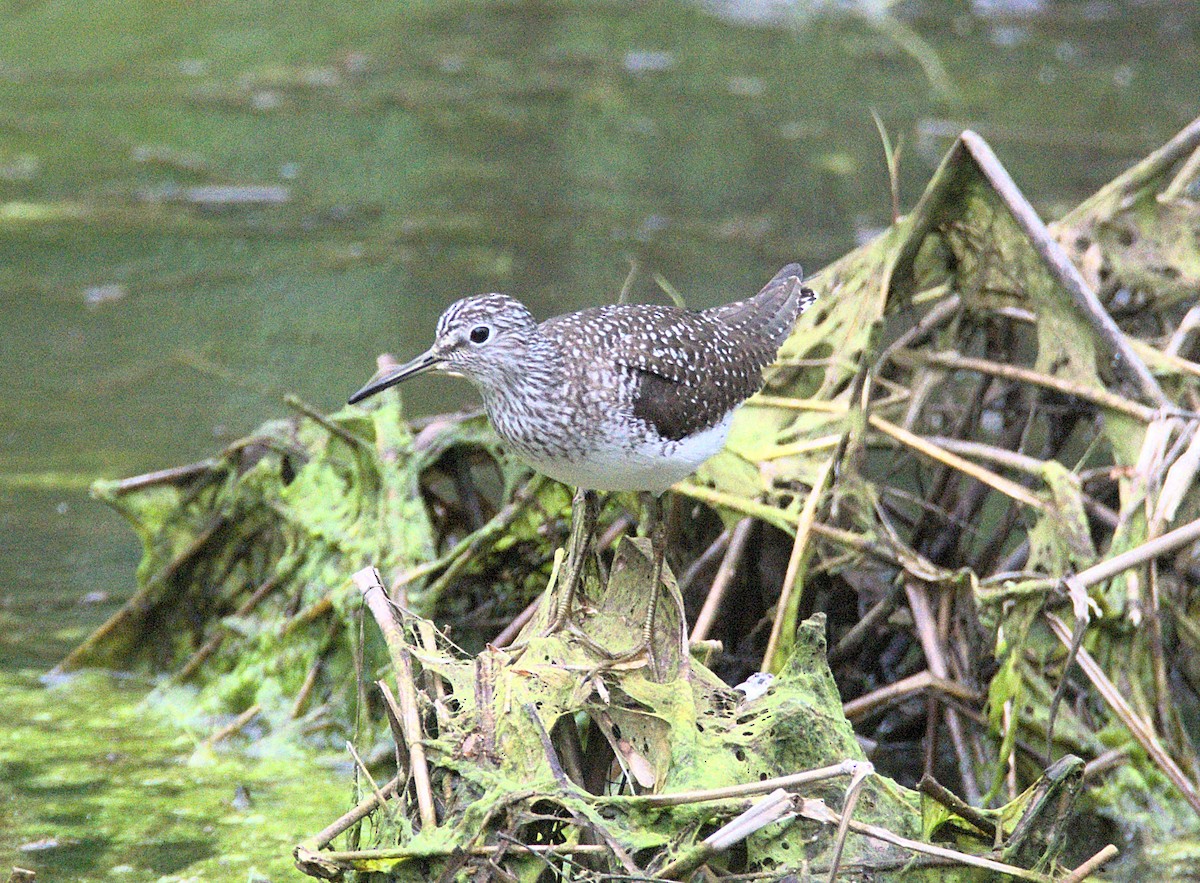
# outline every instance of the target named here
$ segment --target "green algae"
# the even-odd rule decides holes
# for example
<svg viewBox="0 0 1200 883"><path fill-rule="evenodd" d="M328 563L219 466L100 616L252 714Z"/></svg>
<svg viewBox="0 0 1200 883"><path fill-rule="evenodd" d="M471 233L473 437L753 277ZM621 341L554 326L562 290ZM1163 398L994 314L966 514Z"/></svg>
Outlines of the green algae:
<svg viewBox="0 0 1200 883"><path fill-rule="evenodd" d="M1146 574L1131 569L1071 591L1076 637L1064 652L1046 614L1066 613L1068 578L1160 534L1170 519L1154 501L1165 469L1185 447L1196 372L1119 330L980 137L966 132L947 156L914 211L873 242L829 266L813 283L823 295L784 346L764 393L737 414L727 450L674 490L712 507L727 526L749 514L794 535L794 545L763 668L785 675L797 657L824 672L803 615L827 583L903 587L913 620L887 624L918 645L933 676L986 697L972 751L955 742L959 771L1002 818L1014 860L1053 869L1078 792L1073 761L1054 768L1052 757L1068 753L1094 759L1119 746L1136 775L1114 774L1087 795L1109 801L1089 809L1131 831L1189 832L1188 814L1149 816L1149 807L1179 798L1127 721L1070 673L1081 647L1111 671L1132 654L1140 661L1118 675L1145 718L1153 710L1176 752L1190 752L1181 720L1168 702L1163 651L1137 624L1160 603L1146 592ZM317 675L320 723L375 743L385 718L365 687L384 666L385 648L355 627L359 606L346 575L372 563L384 573L405 615L468 614L481 597L515 611L545 585L566 496L507 461L480 419L448 419L413 436L390 397L379 408L322 416L294 402L302 417L267 427L186 476L150 486L99 485L96 492L133 520L146 546L138 596L64 664L180 660L219 626L220 646L182 667L199 684L202 708L231 712L262 705L264 719L285 730L287 700ZM445 827L377 819L369 837L383 852L346 860L363 872L391 871L474 841L485 819L520 840L569 817L601 833L614 823L580 795L562 794L528 707L550 733L588 719L604 737L621 732L612 756L627 786L678 791L717 781L830 762L851 733L827 676L808 685L803 699L713 743L703 716L719 704L719 683L690 659L678 597L669 589L660 639L668 680L578 678L597 664L559 639L541 635L550 607L536 613L517 669L502 650L485 648L471 663L428 645L411 654L448 685L460 707L439 712L439 733L429 744L450 793L472 804ZM635 637L650 578L636 543L626 542L606 578L591 564L584 593L602 603L588 627L594 641L618 653ZM631 851L655 849L662 862L692 855L710 815L693 809L629 813L620 833ZM491 520L468 529L444 512L466 507L457 479L480 468L490 472L496 498ZM918 831L912 794L878 781L886 800L868 792L864 811L891 801L882 821L896 831ZM754 836L765 866L805 853L800 843ZM1108 478L1116 505L1098 504L1080 474L1083 467ZM1011 558L1020 571L997 585L991 568ZM1170 516L1196 511L1195 495L1183 491ZM1087 695L1052 719L1068 686ZM945 635L929 630L936 601ZM486 702L473 706L484 671ZM937 711L963 726L958 710ZM314 846L303 860L321 868ZM476 803L491 794L492 816ZM1175 157L1198 137L1194 126ZM1048 742L1049 758L1028 746Z"/></svg>
<svg viewBox="0 0 1200 883"><path fill-rule="evenodd" d="M276 880L291 874L288 853L291 843L345 800L345 774L327 758L292 751L276 756L261 751L253 758L232 750L197 751L200 734L212 725L184 704L173 706L145 700L146 682L89 671L44 685L31 675L0 673L0 695L7 725L0 733L0 862L37 870L39 878L87 883L117 878L137 883L195 880L246 880L253 870ZM185 709L186 719L171 713L174 707Z"/></svg>

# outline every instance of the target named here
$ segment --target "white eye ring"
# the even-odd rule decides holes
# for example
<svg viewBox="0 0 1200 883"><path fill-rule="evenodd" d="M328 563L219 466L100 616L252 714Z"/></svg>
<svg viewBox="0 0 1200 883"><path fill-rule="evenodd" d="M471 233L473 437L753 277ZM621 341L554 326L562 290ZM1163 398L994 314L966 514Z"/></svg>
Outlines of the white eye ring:
<svg viewBox="0 0 1200 883"><path fill-rule="evenodd" d="M475 344L483 344L490 338L491 330L489 326L484 325L480 325L473 328L469 335L469 340Z"/></svg>

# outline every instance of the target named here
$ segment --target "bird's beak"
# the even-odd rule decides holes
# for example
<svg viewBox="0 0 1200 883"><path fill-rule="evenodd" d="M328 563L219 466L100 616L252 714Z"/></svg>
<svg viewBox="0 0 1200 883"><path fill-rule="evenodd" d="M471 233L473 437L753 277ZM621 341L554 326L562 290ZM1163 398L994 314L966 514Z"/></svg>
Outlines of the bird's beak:
<svg viewBox="0 0 1200 883"><path fill-rule="evenodd" d="M438 369L444 360L429 350L406 364L381 369L368 383L352 395L348 400L349 404L354 404L410 378L429 371Z"/></svg>

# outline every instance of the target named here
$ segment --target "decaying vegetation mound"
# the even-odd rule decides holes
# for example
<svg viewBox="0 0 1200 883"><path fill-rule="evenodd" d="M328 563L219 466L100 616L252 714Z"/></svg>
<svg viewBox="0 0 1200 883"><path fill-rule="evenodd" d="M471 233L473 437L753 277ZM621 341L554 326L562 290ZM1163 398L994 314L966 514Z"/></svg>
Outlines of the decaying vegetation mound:
<svg viewBox="0 0 1200 883"><path fill-rule="evenodd" d="M779 875L835 868L874 880L904 873L1043 879L1098 854L1069 879L1081 879L1109 854L1105 840L1135 840L1158 876L1189 874L1200 815L1195 601L1200 574L1200 364L1196 360L1200 313L1200 121L1049 228L1041 222L980 137L966 132L949 153L916 208L875 241L829 266L811 281L821 298L785 345L765 390L738 413L727 449L674 491L673 572L654 588L622 496L608 501L581 627L598 644L630 643L630 613L654 591L663 592L660 638L669 666L608 666L577 636L541 634L568 505L566 491L507 462L480 416L453 416L410 426L389 394L377 408L320 415L305 406L205 463L96 488L134 524L146 545L136 597L63 664L152 665L196 684L206 707L255 726L358 735L366 756L359 809L298 848L300 866L314 874L552 877ZM777 675L765 688L730 688L758 669ZM390 758L396 778L370 778ZM346 849L326 848L343 831Z"/></svg>

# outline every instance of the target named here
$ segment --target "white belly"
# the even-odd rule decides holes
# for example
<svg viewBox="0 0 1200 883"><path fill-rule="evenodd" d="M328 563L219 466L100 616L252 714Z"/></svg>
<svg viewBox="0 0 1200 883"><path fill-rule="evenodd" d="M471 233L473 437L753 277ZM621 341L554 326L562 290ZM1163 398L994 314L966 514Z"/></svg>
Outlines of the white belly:
<svg viewBox="0 0 1200 883"><path fill-rule="evenodd" d="M594 449L584 457L567 460L544 460L525 455L521 457L536 470L566 484L593 490L612 491L644 490L659 494L689 475L722 448L732 422L732 410L717 425L680 441L658 441L629 444L627 439L613 439L611 444Z"/></svg>

